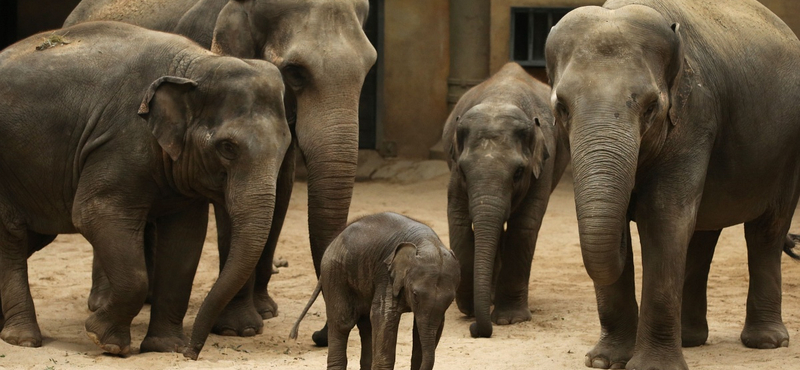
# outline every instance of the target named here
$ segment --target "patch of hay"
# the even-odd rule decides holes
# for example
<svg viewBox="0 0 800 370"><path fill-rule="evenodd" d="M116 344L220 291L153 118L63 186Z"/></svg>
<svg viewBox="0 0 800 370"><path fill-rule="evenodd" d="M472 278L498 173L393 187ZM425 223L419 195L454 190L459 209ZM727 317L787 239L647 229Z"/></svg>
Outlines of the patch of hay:
<svg viewBox="0 0 800 370"><path fill-rule="evenodd" d="M43 43L35 48L38 51L40 51L48 49L52 47L69 44L71 42L66 39L65 35L60 35L53 33L43 39Z"/></svg>

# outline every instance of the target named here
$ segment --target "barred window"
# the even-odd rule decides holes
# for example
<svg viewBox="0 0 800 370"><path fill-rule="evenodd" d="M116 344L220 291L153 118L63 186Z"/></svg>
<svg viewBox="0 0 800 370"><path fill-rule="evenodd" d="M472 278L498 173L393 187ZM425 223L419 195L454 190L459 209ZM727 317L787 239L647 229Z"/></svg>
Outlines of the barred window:
<svg viewBox="0 0 800 370"><path fill-rule="evenodd" d="M551 28L565 15L573 8L520 8L512 7L511 10L510 56L511 60L516 62L525 67L545 67L545 58L544 49L547 36Z"/></svg>

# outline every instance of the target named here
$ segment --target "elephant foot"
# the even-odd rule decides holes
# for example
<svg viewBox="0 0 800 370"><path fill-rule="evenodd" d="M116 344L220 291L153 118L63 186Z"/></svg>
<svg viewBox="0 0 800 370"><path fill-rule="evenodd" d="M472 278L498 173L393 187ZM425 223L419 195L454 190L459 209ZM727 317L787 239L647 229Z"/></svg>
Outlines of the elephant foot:
<svg viewBox="0 0 800 370"><path fill-rule="evenodd" d="M688 325L684 324L681 328L682 343L682 347L695 347L703 345L706 343L709 333L707 324L703 325Z"/></svg>
<svg viewBox="0 0 800 370"><path fill-rule="evenodd" d="M264 293L254 293L254 304L257 311L261 316L263 320L271 319L278 316L278 306L276 302L270 297L267 291L262 292Z"/></svg>
<svg viewBox="0 0 800 370"><path fill-rule="evenodd" d="M789 335L787 330L782 322L773 322L769 323L751 324L746 323L740 338L742 342L746 347L758 349L773 349L781 347L788 347L789 341Z"/></svg>
<svg viewBox="0 0 800 370"><path fill-rule="evenodd" d="M13 326L9 325L5 326L0 333L0 338L4 341L10 344L25 347L40 347L42 343L42 336L37 323Z"/></svg>
<svg viewBox="0 0 800 370"><path fill-rule="evenodd" d="M172 336L166 336L162 337L147 335L141 343L140 350L141 353L152 352L182 352L186 346L186 339L183 335L178 337Z"/></svg>
<svg viewBox="0 0 800 370"><path fill-rule="evenodd" d="M109 301L109 298L111 293L110 286L106 279L103 283L99 282L96 283L92 286L88 300L88 307L91 312L95 312Z"/></svg>
<svg viewBox="0 0 800 370"><path fill-rule="evenodd" d="M317 346L322 347L327 347L328 345L328 327L327 322L324 327L318 331L314 332L312 335L312 339Z"/></svg>
<svg viewBox="0 0 800 370"><path fill-rule="evenodd" d="M252 337L263 332L263 321L262 317L256 310L252 302L246 299L240 299L234 298L225 308L218 318L212 329L212 333L225 336L229 336Z"/></svg>
<svg viewBox="0 0 800 370"><path fill-rule="evenodd" d="M591 351L587 353L585 357L585 366L592 368L609 369L624 369L626 365L631 358L633 354L635 343L635 335L628 339L615 339L610 336L604 335Z"/></svg>
<svg viewBox="0 0 800 370"><path fill-rule="evenodd" d="M673 350L661 348L656 350L647 350L637 351L636 353L627 364L626 369L645 369L674 370L688 370L689 368L684 359L680 347Z"/></svg>
<svg viewBox="0 0 800 370"><path fill-rule="evenodd" d="M121 325L115 324L98 311L91 315L85 322L85 329L88 337L105 352L114 355L126 357L131 353L130 341L130 325Z"/></svg>
<svg viewBox="0 0 800 370"><path fill-rule="evenodd" d="M523 306L515 306L517 307L496 305L491 316L492 322L498 325L508 325L531 320L532 318L531 313L526 304Z"/></svg>

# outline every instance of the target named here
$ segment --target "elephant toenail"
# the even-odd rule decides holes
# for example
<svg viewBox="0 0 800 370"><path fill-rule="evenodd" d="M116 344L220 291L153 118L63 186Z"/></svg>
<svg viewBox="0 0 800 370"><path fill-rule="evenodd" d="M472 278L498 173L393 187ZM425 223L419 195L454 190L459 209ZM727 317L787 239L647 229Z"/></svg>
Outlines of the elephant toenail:
<svg viewBox="0 0 800 370"><path fill-rule="evenodd" d="M766 342L764 342L759 345L759 349L772 349L776 348L774 343Z"/></svg>
<svg viewBox="0 0 800 370"><path fill-rule="evenodd" d="M625 369L626 363L622 362L622 363L619 362L617 363L612 364L610 368L613 369Z"/></svg>
<svg viewBox="0 0 800 370"><path fill-rule="evenodd" d="M779 347L788 347L789 345L789 340L787 339L785 339L780 342Z"/></svg>
<svg viewBox="0 0 800 370"><path fill-rule="evenodd" d="M225 328L220 331L220 335L225 336L237 336L237 332L234 330L230 328Z"/></svg>
<svg viewBox="0 0 800 370"><path fill-rule="evenodd" d="M609 368L608 362L604 359L600 358L595 358L592 362L592 367L594 368L598 368L605 369Z"/></svg>
<svg viewBox="0 0 800 370"><path fill-rule="evenodd" d="M255 329L251 328L247 328L242 331L242 337L250 337L255 336L256 332Z"/></svg>

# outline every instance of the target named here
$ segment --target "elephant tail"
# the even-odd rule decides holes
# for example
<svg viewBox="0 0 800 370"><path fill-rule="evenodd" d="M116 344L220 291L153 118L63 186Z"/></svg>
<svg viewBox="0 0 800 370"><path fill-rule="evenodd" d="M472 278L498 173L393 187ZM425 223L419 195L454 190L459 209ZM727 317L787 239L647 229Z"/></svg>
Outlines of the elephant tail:
<svg viewBox="0 0 800 370"><path fill-rule="evenodd" d="M322 284L320 279L318 282L312 295L310 299L297 320L290 332L289 337L291 339L296 339L297 337L299 327L300 323L312 305L318 297L322 289Z"/></svg>
<svg viewBox="0 0 800 370"><path fill-rule="evenodd" d="M797 243L800 243L800 235L796 234L791 234L791 233L787 235L785 242L783 250L787 255L796 260L800 260L800 255L797 254L794 249Z"/></svg>

